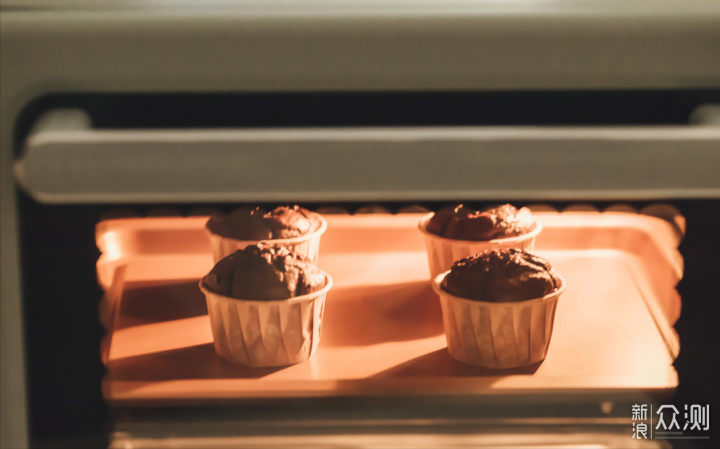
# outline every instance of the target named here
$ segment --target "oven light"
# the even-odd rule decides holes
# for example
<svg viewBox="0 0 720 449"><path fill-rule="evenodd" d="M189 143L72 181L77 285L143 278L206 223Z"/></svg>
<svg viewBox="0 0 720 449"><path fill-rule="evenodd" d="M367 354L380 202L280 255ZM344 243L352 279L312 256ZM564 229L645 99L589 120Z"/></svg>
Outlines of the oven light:
<svg viewBox="0 0 720 449"><path fill-rule="evenodd" d="M108 261L120 259L122 255L122 249L120 244L119 237L116 231L106 231L102 236L99 246L105 257Z"/></svg>

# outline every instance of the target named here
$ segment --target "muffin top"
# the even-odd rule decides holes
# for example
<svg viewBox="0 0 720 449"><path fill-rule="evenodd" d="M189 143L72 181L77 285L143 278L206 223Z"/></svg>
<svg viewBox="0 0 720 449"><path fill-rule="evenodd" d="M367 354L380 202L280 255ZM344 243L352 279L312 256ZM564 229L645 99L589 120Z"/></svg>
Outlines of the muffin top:
<svg viewBox="0 0 720 449"><path fill-rule="evenodd" d="M548 261L540 257L519 249L488 250L480 254L457 261L443 280L441 288L454 296L474 300L492 302L515 302L538 298L542 297L557 290L560 286L559 279Z"/></svg>
<svg viewBox="0 0 720 449"><path fill-rule="evenodd" d="M308 234L317 230L320 226L319 220L309 211L296 205L292 207L282 206L268 212L261 208L240 208L227 215L216 215L210 218L207 224L208 229L213 233L237 240L259 240L284 239L298 237Z"/></svg>
<svg viewBox="0 0 720 449"><path fill-rule="evenodd" d="M221 295L245 300L282 300L304 295L320 290L326 285L326 275L309 260L284 248L276 248L266 245L261 244L242 249L220 260L206 277L205 284L209 290Z"/></svg>
<svg viewBox="0 0 720 449"><path fill-rule="evenodd" d="M427 230L434 234L451 239L462 240L481 241L518 236L529 232L536 228L536 224L529 209L525 208L517 209L509 203L499 207L481 212L461 205L445 207L434 214L428 223Z"/></svg>

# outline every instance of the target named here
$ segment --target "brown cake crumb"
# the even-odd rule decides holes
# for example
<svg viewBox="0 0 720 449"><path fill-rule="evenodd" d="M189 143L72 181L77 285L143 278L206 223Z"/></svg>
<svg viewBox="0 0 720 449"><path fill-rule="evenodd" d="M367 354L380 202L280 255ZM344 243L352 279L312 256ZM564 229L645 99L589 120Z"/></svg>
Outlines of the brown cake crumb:
<svg viewBox="0 0 720 449"><path fill-rule="evenodd" d="M256 246L250 246L220 260L206 277L205 281L208 288L218 294L239 299L254 300L280 300L305 295L321 289L325 286L327 280L325 274L309 260L282 247L277 248L260 244Z"/></svg>
<svg viewBox="0 0 720 449"><path fill-rule="evenodd" d="M441 287L450 294L461 298L491 302L515 302L543 297L559 288L559 280L554 270L548 261L540 257L519 249L499 249L497 250L488 250L480 254L457 261L443 280Z"/></svg>
<svg viewBox="0 0 720 449"><path fill-rule="evenodd" d="M428 223L427 230L432 233L444 237L459 240L482 241L518 236L535 230L536 224L529 209L525 208L517 209L509 204L501 206L481 212L463 205L446 207L435 213Z"/></svg>
<svg viewBox="0 0 720 449"><path fill-rule="evenodd" d="M238 240L252 241L259 240L284 239L299 237L316 231L320 226L319 222L310 211L298 206L282 206L268 212L261 208L244 208L238 209L228 215L215 215L209 219L207 226L210 231L221 236Z"/></svg>

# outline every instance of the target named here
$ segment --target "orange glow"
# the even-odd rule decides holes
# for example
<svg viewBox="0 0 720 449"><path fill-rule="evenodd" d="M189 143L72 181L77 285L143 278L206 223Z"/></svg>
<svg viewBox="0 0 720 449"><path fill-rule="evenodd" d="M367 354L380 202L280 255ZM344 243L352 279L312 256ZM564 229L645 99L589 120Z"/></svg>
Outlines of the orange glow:
<svg viewBox="0 0 720 449"><path fill-rule="evenodd" d="M416 226L421 215L375 216L328 216L328 231L322 238L319 265L333 276L335 285L327 297L320 348L312 360L286 368L254 369L230 364L215 354L204 298L196 283L212 266L209 248L203 253L204 218L111 220L102 224L105 234L121 228L119 247L127 249L120 257L127 266L123 294L115 316L104 392L110 403L148 399L202 399L271 396L317 396L379 392L490 394L502 391L561 389L669 389L678 385L672 362L677 353L677 339L671 326L679 313L679 298L674 288L682 269L676 249L679 238L668 223L656 218L624 213L538 213L545 229L537 241L536 252L549 260L567 282L567 290L558 303L554 333L546 360L540 366L501 372L471 367L452 360L447 353L438 298L431 289L423 239ZM147 232L159 233L164 225L190 239L193 250L183 252L184 240L147 241ZM117 263L112 257L103 257L98 263L99 277L111 280Z"/></svg>
<svg viewBox="0 0 720 449"><path fill-rule="evenodd" d="M103 253L104 257L110 261L113 261L121 258L123 253L120 244L117 231L108 231L98 236L98 246Z"/></svg>

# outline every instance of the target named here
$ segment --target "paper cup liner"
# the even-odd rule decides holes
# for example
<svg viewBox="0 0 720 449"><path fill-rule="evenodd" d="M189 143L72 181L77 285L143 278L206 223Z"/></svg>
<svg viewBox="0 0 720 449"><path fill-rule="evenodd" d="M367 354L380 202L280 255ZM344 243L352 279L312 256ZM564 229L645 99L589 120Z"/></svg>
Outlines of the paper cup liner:
<svg viewBox="0 0 720 449"><path fill-rule="evenodd" d="M467 364L480 367L499 369L514 368L532 365L545 359L553 330L554 318L558 298L565 291L565 280L559 276L560 286L556 291L543 297L519 302L495 303L465 299L454 296L441 289L441 283L449 271L437 276L433 282L433 288L440 298L448 350L452 358Z"/></svg>
<svg viewBox="0 0 720 449"><path fill-rule="evenodd" d="M512 237L482 241L457 240L439 236L428 231L427 225L434 214L430 213L422 218L419 224L419 229L424 234L430 272L432 279L450 269L456 261L479 254L490 249L515 248L530 251L534 249L535 240L542 230L542 224L535 218L536 227L526 234Z"/></svg>
<svg viewBox="0 0 720 449"><path fill-rule="evenodd" d="M325 300L327 293L332 286L332 278L326 274L326 286L320 290L306 295L288 299L263 301L238 299L217 294L209 290L205 284L205 277L200 283L200 288L205 295L212 331L215 350L223 358L233 363L254 367L271 367L291 365L308 360L316 351L320 340Z"/></svg>
<svg viewBox="0 0 720 449"><path fill-rule="evenodd" d="M312 214L320 223L319 228L311 233L297 237L285 239L253 240L238 240L220 235L213 232L206 226L205 228L210 237L211 248L214 262L215 264L225 257L241 249L261 243L268 244L277 247L285 247L294 252L310 259L312 262L317 263L321 236L327 229L327 222L320 214Z"/></svg>

